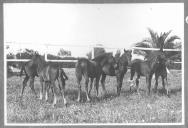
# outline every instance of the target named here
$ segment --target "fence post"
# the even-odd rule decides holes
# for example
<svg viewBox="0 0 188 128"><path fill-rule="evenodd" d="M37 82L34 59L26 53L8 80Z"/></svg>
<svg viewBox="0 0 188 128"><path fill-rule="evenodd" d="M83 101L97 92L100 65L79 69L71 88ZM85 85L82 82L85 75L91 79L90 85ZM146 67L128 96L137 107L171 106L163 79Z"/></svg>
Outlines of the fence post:
<svg viewBox="0 0 188 128"><path fill-rule="evenodd" d="M46 43L45 48L45 61L48 61L47 56L48 52L46 51L48 51L48 47Z"/></svg>

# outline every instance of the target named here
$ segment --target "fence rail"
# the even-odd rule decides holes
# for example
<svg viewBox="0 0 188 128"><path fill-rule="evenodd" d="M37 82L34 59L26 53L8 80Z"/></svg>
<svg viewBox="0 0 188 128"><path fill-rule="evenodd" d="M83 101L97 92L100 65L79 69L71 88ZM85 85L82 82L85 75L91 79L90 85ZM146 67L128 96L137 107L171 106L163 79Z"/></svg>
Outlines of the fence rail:
<svg viewBox="0 0 188 128"><path fill-rule="evenodd" d="M125 49L121 47L122 48L114 47L107 47L92 45L72 45L64 44L66 45L56 44L41 43L37 43L37 45L41 45L45 47L46 49L44 56L45 54L45 61L50 62L75 62L78 60L51 60L47 58L48 52L49 45L50 46L61 46L68 47L66 46L71 47L88 47L92 48L92 59L94 55L94 48L100 47L99 48L115 49ZM25 62L31 60L29 59L20 59L14 58L16 59L6 59L7 62ZM156 48L149 48L135 47L131 47L132 51L132 53L133 55L133 51L136 49L141 50L160 50ZM5 45L34 45L31 43L16 43L6 42ZM181 49L162 49L165 51L181 51ZM178 63L176 64L180 63L180 64L183 62L172 62L174 63Z"/></svg>
<svg viewBox="0 0 188 128"><path fill-rule="evenodd" d="M145 50L152 50L157 51L161 49L157 48L148 48L136 47L132 47L132 49ZM163 51L181 51L181 49L163 49Z"/></svg>

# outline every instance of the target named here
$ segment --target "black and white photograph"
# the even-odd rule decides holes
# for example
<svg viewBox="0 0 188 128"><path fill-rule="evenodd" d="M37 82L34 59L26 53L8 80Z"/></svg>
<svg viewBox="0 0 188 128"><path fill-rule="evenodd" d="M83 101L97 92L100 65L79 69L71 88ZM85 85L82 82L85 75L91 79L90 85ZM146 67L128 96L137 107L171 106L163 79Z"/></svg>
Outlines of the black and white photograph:
<svg viewBox="0 0 188 128"><path fill-rule="evenodd" d="M184 3L78 3L3 3L3 10L4 38L4 124L8 126L25 126L88 125L176 125L185 125L184 70Z"/></svg>

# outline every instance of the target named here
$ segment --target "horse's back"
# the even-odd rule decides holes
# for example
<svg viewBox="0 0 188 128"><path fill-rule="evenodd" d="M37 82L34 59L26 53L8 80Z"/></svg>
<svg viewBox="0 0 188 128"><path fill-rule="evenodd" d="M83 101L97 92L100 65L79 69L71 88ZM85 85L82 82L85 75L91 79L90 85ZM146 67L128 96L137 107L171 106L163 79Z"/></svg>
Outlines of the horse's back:
<svg viewBox="0 0 188 128"><path fill-rule="evenodd" d="M44 81L55 81L58 77L59 67L55 67L50 65L45 65L41 71L39 73L42 78L43 76Z"/></svg>
<svg viewBox="0 0 188 128"><path fill-rule="evenodd" d="M131 66L131 70L136 70L136 72L140 75L144 76L150 72L150 67L147 62L139 59L136 59L132 61Z"/></svg>
<svg viewBox="0 0 188 128"><path fill-rule="evenodd" d="M85 58L82 58L78 60L75 66L75 72L77 77L81 77L82 75L87 74L88 76L92 78L96 77L96 76L100 70L99 67L99 66L95 61L91 61Z"/></svg>

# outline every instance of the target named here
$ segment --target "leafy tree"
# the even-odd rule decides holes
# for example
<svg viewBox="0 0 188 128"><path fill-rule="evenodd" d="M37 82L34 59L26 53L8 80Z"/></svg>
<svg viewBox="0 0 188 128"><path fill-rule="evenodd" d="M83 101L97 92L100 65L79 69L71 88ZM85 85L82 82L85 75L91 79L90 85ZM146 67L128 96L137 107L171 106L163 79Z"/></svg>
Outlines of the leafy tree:
<svg viewBox="0 0 188 128"><path fill-rule="evenodd" d="M71 56L71 51L65 50L62 48L61 48L58 53L58 56Z"/></svg>
<svg viewBox="0 0 188 128"><path fill-rule="evenodd" d="M38 52L31 49L27 49L27 47L23 52L19 52L16 54L16 58L23 59L31 59L34 54L37 53L38 53ZM21 51L21 50L20 49L20 51Z"/></svg>
<svg viewBox="0 0 188 128"><path fill-rule="evenodd" d="M170 31L158 34L158 33L153 31L152 29L148 28L148 29L150 36L149 38L146 38L140 42L135 45L137 47L153 48L157 48L164 49L162 48L169 49L173 49L177 48L177 46L180 48L181 48L181 43L180 43L177 45L178 44L173 42L176 42L174 41L180 39L177 35L169 36L172 31L170 29ZM177 54L181 54L181 52L168 52L166 51L165 53L167 57L169 57L173 56ZM146 54L150 54L151 51L142 50L146 52Z"/></svg>

